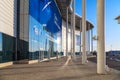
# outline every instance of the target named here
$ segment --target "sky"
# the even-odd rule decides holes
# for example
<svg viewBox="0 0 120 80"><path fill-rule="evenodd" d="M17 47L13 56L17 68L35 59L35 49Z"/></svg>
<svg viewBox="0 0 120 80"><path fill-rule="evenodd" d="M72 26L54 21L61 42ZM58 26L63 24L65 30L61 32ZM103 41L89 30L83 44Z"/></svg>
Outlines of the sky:
<svg viewBox="0 0 120 80"><path fill-rule="evenodd" d="M115 50L120 50L120 24L117 24L119 23L115 20L115 16L116 18L119 14L120 16L120 0L105 0L105 49L106 51ZM93 32L94 30L94 35L97 35L97 25L96 27L97 21L97 17L96 19L97 15L96 11L97 9L96 10L97 6L97 0L86 0L86 19L90 21L94 25L94 29ZM76 13L80 15L81 17L82 15L82 0L76 0ZM94 41L94 50L98 49L95 47L97 47L97 43L98 42Z"/></svg>

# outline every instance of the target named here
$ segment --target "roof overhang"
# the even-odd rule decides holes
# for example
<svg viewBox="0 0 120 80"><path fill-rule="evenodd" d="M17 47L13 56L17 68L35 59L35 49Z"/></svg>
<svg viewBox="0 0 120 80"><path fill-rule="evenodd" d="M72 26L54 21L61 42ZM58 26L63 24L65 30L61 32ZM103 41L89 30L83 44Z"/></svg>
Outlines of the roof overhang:
<svg viewBox="0 0 120 80"><path fill-rule="evenodd" d="M120 24L120 15L116 17L115 20L118 20L118 24Z"/></svg>
<svg viewBox="0 0 120 80"><path fill-rule="evenodd" d="M116 17L115 20L116 20L120 19L120 15Z"/></svg>
<svg viewBox="0 0 120 80"><path fill-rule="evenodd" d="M69 5L70 6L72 0L56 0L56 2L61 13L63 20L67 21L66 20L66 11L68 10L66 10ZM77 14L75 14L75 20L76 30L80 30L80 27L83 27L80 25L80 21L82 21L82 18ZM69 7L68 12L68 22L71 23L71 16L73 12L71 8ZM87 30L90 29L92 29L94 27L92 23L88 21L86 21ZM88 26L89 24L89 28ZM68 1L68 2L67 3L67 1Z"/></svg>

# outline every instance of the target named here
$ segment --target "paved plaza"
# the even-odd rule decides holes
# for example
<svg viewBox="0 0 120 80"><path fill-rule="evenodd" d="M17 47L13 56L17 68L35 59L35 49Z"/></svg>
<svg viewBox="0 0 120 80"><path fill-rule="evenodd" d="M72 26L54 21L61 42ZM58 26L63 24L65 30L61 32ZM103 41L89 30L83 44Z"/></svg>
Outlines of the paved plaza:
<svg viewBox="0 0 120 80"><path fill-rule="evenodd" d="M96 72L96 63L89 61L88 60L88 64L84 65L81 64L81 58L77 58L77 60L76 61L72 61L69 56L69 58L67 58L63 57L58 60L53 60L39 63L35 64L18 64L4 68L0 69L0 80L120 80L120 71L112 69L110 69L111 71L106 75L98 75Z"/></svg>

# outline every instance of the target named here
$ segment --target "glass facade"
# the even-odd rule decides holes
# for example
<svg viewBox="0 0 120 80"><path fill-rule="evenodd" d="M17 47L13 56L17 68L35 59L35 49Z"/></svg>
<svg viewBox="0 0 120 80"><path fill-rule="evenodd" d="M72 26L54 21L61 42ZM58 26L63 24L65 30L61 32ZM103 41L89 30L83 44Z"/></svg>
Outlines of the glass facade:
<svg viewBox="0 0 120 80"><path fill-rule="evenodd" d="M58 55L63 55L62 50L62 18L55 2L55 0L28 0L24 2L24 0L18 0L18 2L16 3L20 4L16 7L18 7L17 22L17 43L15 38L5 34L1 33L0 34L0 63L8 62L10 61L14 61L16 58L16 54L17 56L17 60L33 60L38 59L42 60L43 58L56 57L58 53ZM26 6L28 6L28 10L27 10ZM25 7L26 9L24 9ZM28 13L26 12L28 11ZM17 46L17 50L16 48ZM25 6L22 6L23 5Z"/></svg>
<svg viewBox="0 0 120 80"><path fill-rule="evenodd" d="M2 34L0 32L0 63L2 63Z"/></svg>
<svg viewBox="0 0 120 80"><path fill-rule="evenodd" d="M14 60L15 48L15 38L5 34L1 33L0 34L0 63L2 63L12 61Z"/></svg>
<svg viewBox="0 0 120 80"><path fill-rule="evenodd" d="M29 59L31 59L32 60L41 58L42 60L41 56L45 58L51 57L55 57L58 53L61 55L62 55L62 30L61 32L62 19L57 7L54 1L55 0L29 0Z"/></svg>

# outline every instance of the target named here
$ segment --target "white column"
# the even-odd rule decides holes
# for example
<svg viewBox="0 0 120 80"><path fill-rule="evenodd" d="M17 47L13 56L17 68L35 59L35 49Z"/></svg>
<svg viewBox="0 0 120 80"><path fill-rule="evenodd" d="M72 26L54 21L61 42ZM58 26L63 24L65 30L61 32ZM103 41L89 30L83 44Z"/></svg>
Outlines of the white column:
<svg viewBox="0 0 120 80"><path fill-rule="evenodd" d="M88 26L88 54L90 54L90 23Z"/></svg>
<svg viewBox="0 0 120 80"><path fill-rule="evenodd" d="M93 52L93 38L92 40L93 34L93 29L91 29L91 52Z"/></svg>
<svg viewBox="0 0 120 80"><path fill-rule="evenodd" d="M80 19L80 55L81 53L81 38L82 26L82 21Z"/></svg>
<svg viewBox="0 0 120 80"><path fill-rule="evenodd" d="M85 12L86 8L85 10L86 6L85 8L86 0L82 0L82 64L85 64L87 60L86 53L86 17Z"/></svg>
<svg viewBox="0 0 120 80"><path fill-rule="evenodd" d="M75 0L73 0L73 60L76 60L75 49Z"/></svg>
<svg viewBox="0 0 120 80"><path fill-rule="evenodd" d="M73 57L72 53L73 55L73 27L72 29L73 23L72 25L73 17L72 19L73 15L71 13L71 56Z"/></svg>
<svg viewBox="0 0 120 80"><path fill-rule="evenodd" d="M105 70L106 61L105 48L105 41L104 36L105 38L104 33L104 1L106 0L97 0L97 33L98 37L97 48L98 51L97 56L97 73L100 74L105 74L106 71Z"/></svg>
<svg viewBox="0 0 120 80"><path fill-rule="evenodd" d="M68 6L66 9L66 56L68 56Z"/></svg>

